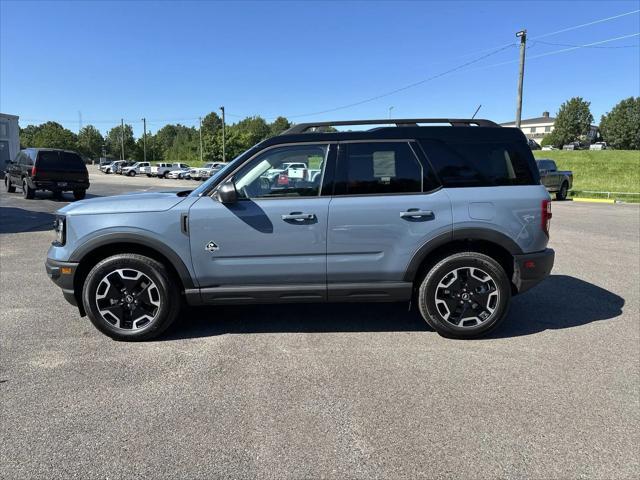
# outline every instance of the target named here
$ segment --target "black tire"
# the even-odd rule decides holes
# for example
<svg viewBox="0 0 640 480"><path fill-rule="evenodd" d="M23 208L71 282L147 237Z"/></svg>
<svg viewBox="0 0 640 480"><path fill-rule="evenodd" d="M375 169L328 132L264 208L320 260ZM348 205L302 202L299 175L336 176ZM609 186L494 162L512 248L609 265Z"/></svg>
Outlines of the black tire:
<svg viewBox="0 0 640 480"><path fill-rule="evenodd" d="M12 183L10 178L9 175L6 175L5 178L5 187L7 192L10 193L14 193L16 188Z"/></svg>
<svg viewBox="0 0 640 480"><path fill-rule="evenodd" d="M28 184L27 180L23 179L22 187L23 191L23 197L26 199L33 199L35 196L35 189L32 189Z"/></svg>
<svg viewBox="0 0 640 480"><path fill-rule="evenodd" d="M136 176L136 172L132 170L132 172L131 170L128 174L128 176L132 176L132 177Z"/></svg>
<svg viewBox="0 0 640 480"><path fill-rule="evenodd" d="M86 194L86 190L74 190L73 193L74 199L77 200L81 200L85 198Z"/></svg>
<svg viewBox="0 0 640 480"><path fill-rule="evenodd" d="M168 177L168 172L164 172L162 175L163 180L164 179L167 179Z"/></svg>
<svg viewBox="0 0 640 480"><path fill-rule="evenodd" d="M511 296L511 284L502 266L493 258L477 252L461 252L446 257L433 266L424 277L418 291L418 303L420 311L425 321L442 336L461 339L476 338L486 334L500 323L507 314ZM452 314L449 305L456 305ZM469 278L470 269L473 269L473 277ZM476 313L475 317L463 316ZM474 325L466 325L473 321ZM436 305L436 295L439 300ZM481 277L479 281L475 276ZM460 313L459 308L463 309Z"/></svg>
<svg viewBox="0 0 640 480"><path fill-rule="evenodd" d="M561 201L562 201L566 200L568 192L568 184L565 180L562 184L559 191L556 194L556 200Z"/></svg>
<svg viewBox="0 0 640 480"><path fill-rule="evenodd" d="M153 176L150 174L146 174L147 177L151 178Z"/></svg>
<svg viewBox="0 0 640 480"><path fill-rule="evenodd" d="M84 283L82 294L83 305L91 321L98 330L114 339L129 341L143 341L157 337L173 324L179 314L181 303L180 295L165 266L156 260L137 254L119 254L100 261L89 273ZM147 302L155 297L158 303L153 312L153 318L137 329L133 328L141 319L131 319L131 316L140 314L135 305L129 314L124 298L129 297L139 298L142 304L143 294L148 296ZM152 283L153 287L148 286L137 294L133 293L136 287L124 286L124 293L117 287L118 279L123 282L120 271L128 274L132 272L139 273ZM122 295L123 306L111 305L111 298L97 298L101 297L111 297L112 293L116 295ZM107 306L99 306L99 301L108 300ZM109 320L109 310L114 311L114 316ZM124 282L135 282L135 280L125 279Z"/></svg>

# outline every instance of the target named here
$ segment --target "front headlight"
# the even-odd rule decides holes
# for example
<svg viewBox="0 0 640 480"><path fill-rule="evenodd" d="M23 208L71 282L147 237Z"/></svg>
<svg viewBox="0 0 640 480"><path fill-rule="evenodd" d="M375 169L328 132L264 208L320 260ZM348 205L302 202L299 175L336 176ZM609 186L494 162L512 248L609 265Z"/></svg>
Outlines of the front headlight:
<svg viewBox="0 0 640 480"><path fill-rule="evenodd" d="M65 244L66 224L66 218L63 216L57 216L54 222L54 229L56 237L55 238L54 244L61 246Z"/></svg>

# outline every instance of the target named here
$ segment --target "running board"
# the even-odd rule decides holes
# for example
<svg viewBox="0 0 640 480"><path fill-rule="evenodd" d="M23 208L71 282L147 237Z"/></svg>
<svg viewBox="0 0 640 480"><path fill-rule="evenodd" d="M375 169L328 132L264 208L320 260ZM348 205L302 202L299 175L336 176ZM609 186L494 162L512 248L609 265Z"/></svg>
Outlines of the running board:
<svg viewBox="0 0 640 480"><path fill-rule="evenodd" d="M412 295L413 285L409 282L362 282L354 283L287 285L254 285L209 287L200 289L187 289L184 294L189 305L207 305L218 304L222 305L239 304L307 303L332 302L392 302L409 301Z"/></svg>

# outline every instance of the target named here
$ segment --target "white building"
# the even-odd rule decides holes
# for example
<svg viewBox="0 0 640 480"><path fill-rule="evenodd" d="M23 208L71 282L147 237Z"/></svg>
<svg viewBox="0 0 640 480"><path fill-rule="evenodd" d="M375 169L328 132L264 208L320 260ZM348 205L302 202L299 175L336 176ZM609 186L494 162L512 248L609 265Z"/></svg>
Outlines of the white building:
<svg viewBox="0 0 640 480"><path fill-rule="evenodd" d="M15 158L20 149L18 118L18 116L0 113L0 171L4 172L8 163Z"/></svg>
<svg viewBox="0 0 640 480"><path fill-rule="evenodd" d="M553 131L555 122L555 117L550 117L549 112L545 111L542 116L528 119L522 119L520 128L527 138L534 139L537 143L541 142L543 137ZM591 141L596 138L598 130L597 131L597 126L592 125L588 135L588 140ZM515 127L515 121L512 122L502 123L501 126L508 127Z"/></svg>

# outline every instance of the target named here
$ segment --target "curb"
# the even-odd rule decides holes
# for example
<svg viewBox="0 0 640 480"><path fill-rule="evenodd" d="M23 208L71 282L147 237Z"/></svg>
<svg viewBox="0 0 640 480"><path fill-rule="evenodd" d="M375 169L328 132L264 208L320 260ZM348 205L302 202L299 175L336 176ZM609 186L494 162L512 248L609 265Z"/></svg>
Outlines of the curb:
<svg viewBox="0 0 640 480"><path fill-rule="evenodd" d="M589 198L575 197L571 199L575 202L596 203L614 204L616 200L612 199L607 199Z"/></svg>

